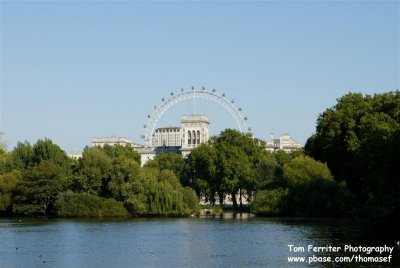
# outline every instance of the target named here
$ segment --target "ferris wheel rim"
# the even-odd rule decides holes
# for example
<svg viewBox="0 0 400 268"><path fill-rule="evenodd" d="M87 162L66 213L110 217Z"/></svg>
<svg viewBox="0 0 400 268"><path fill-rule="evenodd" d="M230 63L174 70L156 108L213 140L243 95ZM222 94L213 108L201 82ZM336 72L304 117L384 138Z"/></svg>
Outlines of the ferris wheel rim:
<svg viewBox="0 0 400 268"><path fill-rule="evenodd" d="M147 116L148 118L147 124L144 125L145 133L142 137L144 140L145 146L152 146L152 141L156 126L159 120L166 111L173 106L178 103L185 100L199 98L213 101L223 106L234 118L237 124L240 131L246 133L251 133L251 128L247 127L246 121L247 123L248 118L242 115L242 107L237 107L235 102L233 99L229 100L224 92L220 96L214 88L212 91L207 90L203 87L200 89L196 89L192 86L191 90L186 90L182 89L177 92L171 92L167 98L162 98L161 102L158 106L154 106L153 111Z"/></svg>

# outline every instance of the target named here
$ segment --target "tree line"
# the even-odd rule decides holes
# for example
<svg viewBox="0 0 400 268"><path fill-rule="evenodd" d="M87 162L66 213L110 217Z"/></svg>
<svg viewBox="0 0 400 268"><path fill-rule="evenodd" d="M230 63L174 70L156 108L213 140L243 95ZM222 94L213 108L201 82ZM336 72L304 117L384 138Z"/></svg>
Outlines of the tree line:
<svg viewBox="0 0 400 268"><path fill-rule="evenodd" d="M161 170L155 167L140 167L140 155L131 148L122 146L86 147L81 158L77 160L69 158L61 148L48 139L38 140L33 146L26 142L17 144L13 151L7 153L3 149L0 159L0 214L7 215L52 216L67 217L110 217L133 216L174 216L189 215L198 211L198 200L193 190L180 184L179 179L172 170Z"/></svg>
<svg viewBox="0 0 400 268"><path fill-rule="evenodd" d="M392 232L399 232L393 226L400 223L400 201L398 197L400 192L400 92L396 91L381 94L369 95L350 93L338 99L336 105L327 109L319 115L315 133L308 139L304 149L288 153L281 151L271 153L266 151L265 143L246 134L228 129L196 148L184 159L179 154L161 153L141 168L139 154L128 147L112 146L85 148L81 160L69 159L62 150L49 139L41 140L34 144L20 143L10 153L0 147L0 213L7 214L69 216L102 216L187 215L199 211L198 198L203 197L212 204L223 201L227 195L240 197L238 203L232 199L234 209L240 207L244 197L251 201L250 210L257 215L273 216L332 217L354 217L366 219L374 226Z"/></svg>

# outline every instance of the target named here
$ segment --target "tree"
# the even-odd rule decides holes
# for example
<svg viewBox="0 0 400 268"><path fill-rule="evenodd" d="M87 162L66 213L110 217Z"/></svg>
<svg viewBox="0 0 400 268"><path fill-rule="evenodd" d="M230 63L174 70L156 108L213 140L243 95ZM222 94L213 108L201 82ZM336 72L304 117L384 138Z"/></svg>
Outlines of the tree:
<svg viewBox="0 0 400 268"><path fill-rule="evenodd" d="M8 212L11 210L12 202L12 194L15 188L21 180L22 179L22 175L20 171L15 170L11 171L11 172L3 174L0 175L0 213L4 212Z"/></svg>
<svg viewBox="0 0 400 268"><path fill-rule="evenodd" d="M186 160L181 176L182 184L190 186L194 188L198 196L203 196L213 204L215 201L215 195L217 192L221 205L225 195L228 194L232 195L233 207L237 207L236 195L239 194L240 200L240 204L242 204L242 196L246 193L249 197L256 188L256 174L255 170L261 157L265 151L265 144L255 140L248 134L244 134L232 129L227 129L216 136L211 138L209 144L203 144L192 151Z"/></svg>
<svg viewBox="0 0 400 268"><path fill-rule="evenodd" d="M51 140L47 138L43 140L39 139L32 147L33 152L32 157L32 161L33 165L37 165L43 161L50 161L61 168L61 171L65 174L70 174L71 169L71 160L67 155L58 145L54 144Z"/></svg>
<svg viewBox="0 0 400 268"><path fill-rule="evenodd" d="M251 196L253 191L256 189L256 175L255 170L258 163L265 151L265 144L255 141L250 134L245 134L235 130L230 129L226 129L218 136L212 139L211 142L215 147L218 153L218 161L217 174L222 180L222 187L225 192L231 194L234 208L237 208L236 194L239 194L240 205L242 205L242 197L244 193Z"/></svg>
<svg viewBox="0 0 400 268"><path fill-rule="evenodd" d="M400 170L398 163L399 148L400 112L400 91L372 95L366 95L350 93L338 99L335 106L324 111L319 117L317 121L316 133L308 139L305 148L307 154L319 160L328 164L336 180L345 181L347 185L356 196L367 216L374 215L376 223L389 218L392 226L394 222L400 223L400 207L400 202L397 197L400 190L399 176ZM388 228L378 228L380 229L391 230L399 233L398 229Z"/></svg>
<svg viewBox="0 0 400 268"><path fill-rule="evenodd" d="M157 154L155 158L154 159L147 162L145 166L159 169L160 170L170 170L174 172L177 176L180 174L183 167L184 161L181 154L173 153L162 152L158 154Z"/></svg>
<svg viewBox="0 0 400 268"><path fill-rule="evenodd" d="M73 193L72 191L68 191L60 194L54 204L56 211L57 215L63 217L124 217L128 216L128 213L121 202L118 202L112 198L108 199L86 193Z"/></svg>
<svg viewBox="0 0 400 268"><path fill-rule="evenodd" d="M127 198L128 192L127 187L129 182L133 180L139 176L140 168L140 164L131 158L127 158L126 156L120 156L113 160L108 181L106 182L106 186L103 193L104 197L111 197L119 201L123 201Z"/></svg>
<svg viewBox="0 0 400 268"><path fill-rule="evenodd" d="M242 190L248 188L252 188L247 186L251 184L254 177L254 175L250 161L245 152L238 147L229 145L221 144L218 149L218 160L217 164L218 172L217 170L218 175L222 180L221 188L225 192L231 195L234 209L238 207L237 206L236 196L239 192L240 198L240 204L242 201Z"/></svg>
<svg viewBox="0 0 400 268"><path fill-rule="evenodd" d="M17 214L30 215L41 215L46 216L51 212L52 206L57 196L60 189L62 172L60 168L51 161L44 160L29 170L20 183L16 186L13 199L14 199L13 212Z"/></svg>
<svg viewBox="0 0 400 268"><path fill-rule="evenodd" d="M20 142L18 142L16 147L14 149L10 154L5 165L7 171L11 171L11 170L15 169L23 171L26 170L34 165L33 162L33 148L31 144L26 141L24 143Z"/></svg>
<svg viewBox="0 0 400 268"><path fill-rule="evenodd" d="M400 92L396 91L372 96L350 93L339 99L336 105L322 113L317 121L316 133L308 139L305 148L307 154L321 161L326 162L337 180L346 182L350 189L365 201L375 199L386 190L392 191L392 187L385 189L376 188L374 184L381 180L387 180L389 175L385 173L386 168L384 164L392 162L387 153L390 149L396 132L400 127Z"/></svg>
<svg viewBox="0 0 400 268"><path fill-rule="evenodd" d="M74 174L74 177L71 183L72 190L79 192L86 192L95 195L103 196L107 192L106 188L110 179L110 175L112 167L112 161L110 157L99 147L92 147L90 148L86 147L82 154L82 157L79 162L76 174Z"/></svg>
<svg viewBox="0 0 400 268"><path fill-rule="evenodd" d="M204 196L208 202L209 200L213 205L215 202L215 194L217 193L223 197L223 193L221 187L222 180L217 176L217 151L215 147L210 144L201 144L200 146L192 150L188 157L185 160L184 167L181 173L181 181L182 185L192 187L196 192L197 196Z"/></svg>
<svg viewBox="0 0 400 268"><path fill-rule="evenodd" d="M345 187L344 183L339 183L334 180L326 164L316 161L309 157L299 156L286 163L283 168L283 176L281 179L286 181L286 186L271 187L265 190L258 191L251 205L251 211L256 214L267 216L271 215L290 216L298 216L302 217L306 216L319 217L340 217L350 215L353 200L349 190Z"/></svg>
<svg viewBox="0 0 400 268"><path fill-rule="evenodd" d="M259 161L256 165L255 170L255 190L265 189L271 187L273 187L273 185L276 181L276 177L280 177L281 172L281 168L278 163L275 159L274 155L270 153L266 153L264 154L263 154Z"/></svg>
<svg viewBox="0 0 400 268"><path fill-rule="evenodd" d="M106 144L103 148L99 147L102 150L112 159L116 159L121 157L123 156L127 158L137 162L140 166L141 159L140 155L138 152L134 151L132 147L125 146L119 145L115 145L111 146Z"/></svg>

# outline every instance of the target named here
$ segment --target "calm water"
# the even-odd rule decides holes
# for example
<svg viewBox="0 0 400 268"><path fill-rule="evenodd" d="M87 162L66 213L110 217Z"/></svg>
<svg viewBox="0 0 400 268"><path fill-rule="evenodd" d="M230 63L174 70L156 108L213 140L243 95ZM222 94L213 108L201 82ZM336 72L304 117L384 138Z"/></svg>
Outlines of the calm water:
<svg viewBox="0 0 400 268"><path fill-rule="evenodd" d="M322 246L329 245L337 246L349 243L356 245L369 243L373 245L383 244L361 239L360 225L347 221L328 220L264 219L240 217L233 218L228 216L222 219L200 218L166 219L97 220L39 219L10 219L0 218L0 267L168 267L290 267L286 257L297 254L289 253L288 244L303 246L310 244Z"/></svg>

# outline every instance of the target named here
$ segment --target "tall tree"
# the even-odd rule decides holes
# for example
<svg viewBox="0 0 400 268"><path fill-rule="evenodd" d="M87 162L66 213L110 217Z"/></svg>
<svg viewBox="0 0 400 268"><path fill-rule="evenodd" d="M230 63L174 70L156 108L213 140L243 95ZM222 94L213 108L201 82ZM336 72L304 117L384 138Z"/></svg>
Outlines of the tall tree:
<svg viewBox="0 0 400 268"><path fill-rule="evenodd" d="M400 116L400 91L379 94L367 95L349 93L337 100L337 104L323 112L319 117L317 121L316 133L308 139L305 148L307 154L321 161L326 162L337 180L345 181L353 193L357 194L359 201L366 210L366 215L381 218L376 220L391 219L391 223L396 222L400 225L400 203L398 196L400 189L399 177L400 169L398 164L399 146Z"/></svg>
<svg viewBox="0 0 400 268"><path fill-rule="evenodd" d="M163 152L158 154L157 154L155 158L154 159L147 162L145 166L159 169L160 170L169 170L173 171L176 175L180 174L183 167L184 161L182 155L175 153L171 153Z"/></svg>
<svg viewBox="0 0 400 268"><path fill-rule="evenodd" d="M61 168L50 161L44 160L37 165L31 168L23 178L20 184L19 183L15 189L14 198L13 212L17 214L32 215L41 215L46 216L51 212L52 206L60 190L62 174Z"/></svg>

